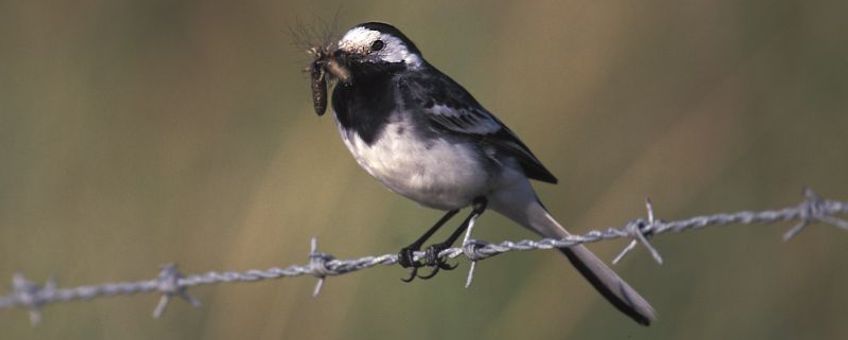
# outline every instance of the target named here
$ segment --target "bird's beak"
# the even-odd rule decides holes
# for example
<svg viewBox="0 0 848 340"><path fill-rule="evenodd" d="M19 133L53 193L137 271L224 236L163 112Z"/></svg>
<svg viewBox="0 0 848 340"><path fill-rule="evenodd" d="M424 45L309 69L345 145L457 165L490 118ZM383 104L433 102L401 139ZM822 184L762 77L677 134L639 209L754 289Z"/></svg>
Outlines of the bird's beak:
<svg viewBox="0 0 848 340"><path fill-rule="evenodd" d="M332 56L328 61L325 68L331 75L345 83L350 83L351 79L351 75L350 68L351 64L357 57L356 55L340 49L335 51Z"/></svg>
<svg viewBox="0 0 848 340"><path fill-rule="evenodd" d="M347 67L353 58L351 53L347 51L340 49L338 49L333 52L332 57L337 63L343 66Z"/></svg>

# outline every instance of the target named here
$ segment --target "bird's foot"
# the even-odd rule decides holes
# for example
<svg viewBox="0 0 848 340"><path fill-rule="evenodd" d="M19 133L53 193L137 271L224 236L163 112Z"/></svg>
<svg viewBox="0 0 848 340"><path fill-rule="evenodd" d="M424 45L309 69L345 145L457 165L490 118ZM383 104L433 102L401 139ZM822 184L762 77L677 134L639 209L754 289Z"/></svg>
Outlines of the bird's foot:
<svg viewBox="0 0 848 340"><path fill-rule="evenodd" d="M424 256L419 260L414 260L414 252L421 249L413 245L402 249L398 255L398 263L405 268L412 268L409 276L401 281L410 282L416 278L429 279L435 276L441 270L453 270L458 266L447 263L447 258L438 255L444 250L450 247L450 243L444 242L432 245L427 248ZM433 267L433 269L429 274L419 275L418 270L423 267Z"/></svg>
<svg viewBox="0 0 848 340"><path fill-rule="evenodd" d="M409 277L401 280L407 283L410 282L417 276L418 268L424 265L418 261L414 260L414 252L420 250L420 246L415 244L406 247L401 249L398 255L398 264L404 268L412 268Z"/></svg>

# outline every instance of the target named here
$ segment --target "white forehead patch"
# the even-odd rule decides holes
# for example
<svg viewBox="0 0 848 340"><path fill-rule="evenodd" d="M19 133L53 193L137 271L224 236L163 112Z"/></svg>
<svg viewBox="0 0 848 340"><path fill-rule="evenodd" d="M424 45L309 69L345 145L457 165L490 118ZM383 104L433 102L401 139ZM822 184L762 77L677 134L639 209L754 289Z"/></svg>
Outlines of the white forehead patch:
<svg viewBox="0 0 848 340"><path fill-rule="evenodd" d="M338 43L338 47L343 50L350 52L365 47L370 47L370 44L374 41L380 38L380 32L374 30L370 30L362 27L354 27L346 33Z"/></svg>
<svg viewBox="0 0 848 340"><path fill-rule="evenodd" d="M364 55L371 55L375 59L393 63L402 62L413 68L418 68L421 64L421 57L409 51L403 42L398 38L388 34L383 34L378 31L372 30L362 27L354 27L346 33L338 43L338 48L349 53L356 53ZM385 46L379 51L371 52L371 46L375 40L382 40Z"/></svg>

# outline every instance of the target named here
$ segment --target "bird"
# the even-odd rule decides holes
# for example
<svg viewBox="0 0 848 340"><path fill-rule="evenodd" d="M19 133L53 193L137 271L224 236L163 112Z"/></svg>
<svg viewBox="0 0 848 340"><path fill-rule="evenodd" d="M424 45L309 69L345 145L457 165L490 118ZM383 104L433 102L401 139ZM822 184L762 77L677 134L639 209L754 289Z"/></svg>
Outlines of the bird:
<svg viewBox="0 0 848 340"><path fill-rule="evenodd" d="M429 63L415 44L395 26L380 22L367 22L352 27L343 34L329 57L348 73L333 86L331 106L341 138L358 164L391 191L427 207L445 211L445 215L417 240L399 252L398 263L412 270L407 282L417 277L425 279L432 277L441 269L453 269L444 259L416 260L413 256L434 233L462 209L471 207L471 213L446 241L430 245L425 251L432 256L451 246L471 222L488 210L492 210L543 237L560 239L570 235L541 202L529 180L555 184L559 181L506 125L477 101L464 87ZM617 309L645 327L657 318L655 312L647 300L582 244L559 249L592 286ZM429 275L417 274L419 267L433 267Z"/></svg>

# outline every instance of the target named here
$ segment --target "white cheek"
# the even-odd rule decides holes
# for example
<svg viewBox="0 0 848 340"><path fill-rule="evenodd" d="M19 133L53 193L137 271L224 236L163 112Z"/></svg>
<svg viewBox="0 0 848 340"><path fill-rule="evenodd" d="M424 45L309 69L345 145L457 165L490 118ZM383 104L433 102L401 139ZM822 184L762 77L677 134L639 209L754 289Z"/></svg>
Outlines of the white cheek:
<svg viewBox="0 0 848 340"><path fill-rule="evenodd" d="M379 32L360 27L356 27L348 31L338 43L338 48L351 53L369 54L371 49L373 42L379 39L383 41L385 47L375 55L377 59L392 63L402 62L412 69L417 69L423 64L423 60L417 55L409 51L401 40L393 36L380 34Z"/></svg>
<svg viewBox="0 0 848 340"><path fill-rule="evenodd" d="M412 53L404 46L403 42L396 38L391 36L382 35L381 38L386 44L384 49L380 53L380 57L382 60L394 63L399 62L403 62L413 69L419 67L422 63L421 58L417 55Z"/></svg>

